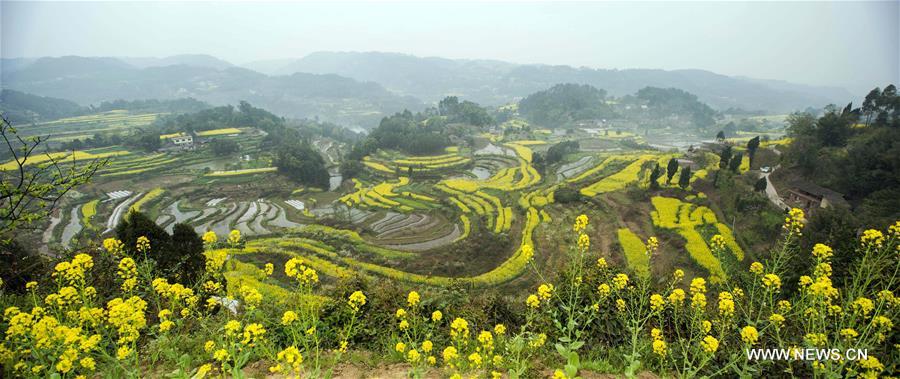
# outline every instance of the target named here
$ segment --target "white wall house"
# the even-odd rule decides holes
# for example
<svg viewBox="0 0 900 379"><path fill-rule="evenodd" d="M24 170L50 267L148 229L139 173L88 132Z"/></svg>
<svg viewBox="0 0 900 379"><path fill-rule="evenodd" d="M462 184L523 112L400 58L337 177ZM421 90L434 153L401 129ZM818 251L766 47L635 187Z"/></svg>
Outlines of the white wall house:
<svg viewBox="0 0 900 379"><path fill-rule="evenodd" d="M170 139L173 144L177 146L185 146L185 145L189 146L193 144L193 136L191 135L187 135L183 136L173 137Z"/></svg>

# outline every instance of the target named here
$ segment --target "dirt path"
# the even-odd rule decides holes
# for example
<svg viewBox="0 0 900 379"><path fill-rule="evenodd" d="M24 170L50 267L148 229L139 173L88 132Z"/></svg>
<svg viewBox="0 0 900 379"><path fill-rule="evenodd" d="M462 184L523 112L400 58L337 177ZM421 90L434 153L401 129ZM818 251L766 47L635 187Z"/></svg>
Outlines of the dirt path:
<svg viewBox="0 0 900 379"><path fill-rule="evenodd" d="M107 221L107 229L103 232L106 233L112 231L118 224L121 219L127 211L128 207L144 194L142 192L132 197L128 198L115 207L110 217Z"/></svg>
<svg viewBox="0 0 900 379"><path fill-rule="evenodd" d="M765 191L768 198L774 205L780 209L788 209L789 207L782 199L778 194L775 187L771 181L770 176L779 166L777 166L768 173L760 173L760 177L765 178L767 183L767 186Z"/></svg>
<svg viewBox="0 0 900 379"><path fill-rule="evenodd" d="M53 235L53 232L56 227L62 220L61 210L58 208L50 218L50 223L47 229L43 232L42 239L43 245L39 248L39 252L44 255L49 255L50 251L48 245L52 239Z"/></svg>

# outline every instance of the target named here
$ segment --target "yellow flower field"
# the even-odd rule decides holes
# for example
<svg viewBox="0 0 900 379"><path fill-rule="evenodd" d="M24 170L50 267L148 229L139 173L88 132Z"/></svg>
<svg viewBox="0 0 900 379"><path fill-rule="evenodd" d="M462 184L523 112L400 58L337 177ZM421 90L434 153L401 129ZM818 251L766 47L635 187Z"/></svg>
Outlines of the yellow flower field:
<svg viewBox="0 0 900 379"><path fill-rule="evenodd" d="M76 161L102 159L119 156L128 155L132 152L125 150L118 150L102 152L91 152L90 150L80 151L81 150L72 152L40 153L33 154L25 163L26 166L35 164L46 163L55 160L62 164L67 164ZM0 165L0 171L17 169L18 165L16 161L12 160Z"/></svg>
<svg viewBox="0 0 900 379"><path fill-rule="evenodd" d="M644 278L649 278L650 272L649 270L650 258L647 254L647 248L642 240L628 228L620 228L617 232L619 242L623 249L628 265L640 276Z"/></svg>
<svg viewBox="0 0 900 379"><path fill-rule="evenodd" d="M221 171L214 171L210 173L206 174L206 176L211 177L223 177L254 174L267 173L278 171L276 167L262 167L264 168L243 169L239 170Z"/></svg>
<svg viewBox="0 0 900 379"><path fill-rule="evenodd" d="M222 129L217 129L202 131L196 133L197 135L202 137L222 135L233 134L238 134L244 132L240 129L236 128L220 128Z"/></svg>
<svg viewBox="0 0 900 379"><path fill-rule="evenodd" d="M144 205L154 200L163 194L166 191L162 188L154 188L148 192L131 206L129 211L135 211L139 212Z"/></svg>

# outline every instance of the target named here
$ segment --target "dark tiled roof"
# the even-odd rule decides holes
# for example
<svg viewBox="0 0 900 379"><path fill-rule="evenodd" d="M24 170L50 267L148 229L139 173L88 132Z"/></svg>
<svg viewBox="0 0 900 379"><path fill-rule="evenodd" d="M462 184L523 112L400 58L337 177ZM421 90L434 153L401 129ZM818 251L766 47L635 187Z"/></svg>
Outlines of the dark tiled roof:
<svg viewBox="0 0 900 379"><path fill-rule="evenodd" d="M843 194L840 193L804 180L798 180L790 183L787 187L791 190L799 191L821 198L826 199L830 202L836 205L841 205L845 206L848 205Z"/></svg>

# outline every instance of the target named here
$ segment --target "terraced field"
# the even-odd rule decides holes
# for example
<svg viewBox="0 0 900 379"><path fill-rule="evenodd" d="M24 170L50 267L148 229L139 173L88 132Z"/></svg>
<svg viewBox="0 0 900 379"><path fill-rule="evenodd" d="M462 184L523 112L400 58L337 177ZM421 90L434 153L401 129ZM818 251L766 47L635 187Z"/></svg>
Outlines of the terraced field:
<svg viewBox="0 0 900 379"><path fill-rule="evenodd" d="M153 123L161 113L133 114L125 110L114 110L97 114L67 118L31 125L25 125L17 127L20 136L26 137L37 136L50 136L50 142L57 142L71 140L77 138L82 139L92 137L95 133L117 131L134 128L145 127Z"/></svg>
<svg viewBox="0 0 900 379"><path fill-rule="evenodd" d="M118 148L101 148L81 151L48 153L36 153L31 156L24 162L25 166L34 165L55 161L61 164L69 164L75 162L80 162L118 157L132 154L130 151ZM11 160L0 165L0 171L14 170L18 168L18 162Z"/></svg>
<svg viewBox="0 0 900 379"><path fill-rule="evenodd" d="M649 172L654 162L664 166L673 155L650 150L584 151L566 156L562 162L539 172L534 163L536 152L543 154L557 138L553 132L506 140L503 135L485 133L478 147L452 147L438 155L412 156L393 151L378 151L363 159L364 172L342 186L333 185L327 191L289 185L286 189L271 185L281 177L270 164L271 156L258 148L261 137L250 129L223 128L206 131L207 135L228 138L252 147L238 158L217 157L201 152L142 153L111 149L76 153L76 160L107 154L111 162L98 173L104 193L93 193L70 204L54 218L42 237L45 243L74 244L89 233L110 234L131 208L148 214L170 233L177 223L186 223L199 233L212 231L224 239L231 230L238 230L247 240L246 247L228 252L245 260L226 276L243 280L259 271L257 263L300 257L322 274L333 279L355 274L440 287L456 282L474 286L518 285L535 252L537 229L557 230L556 217L569 223L572 210L556 202L556 191L565 186L597 200L629 188L647 188ZM720 264L706 243L711 232L722 235L736 260L744 257L729 228L715 220L712 210L684 202L676 204L666 198L653 198L653 217L645 225L674 231L685 240L690 259L718 280L724 278ZM620 246L624 261L640 278L651 275L651 260L642 241L653 232L631 221L618 223L598 240L603 246ZM478 247L484 241L503 241L503 249L491 250L481 266L441 269L441 265L455 254L485 254ZM342 157L340 143L327 139L313 139L313 143L335 173ZM539 249L541 264L554 264L558 259L550 250ZM702 179L716 162L706 158L707 166L696 172L692 180ZM541 243L559 238L541 233ZM282 291L274 286L266 291ZM662 188L675 190L674 184Z"/></svg>
<svg viewBox="0 0 900 379"><path fill-rule="evenodd" d="M695 262L707 270L714 281L720 281L726 279L719 260L712 252L706 238L699 232L704 225L711 225L715 227L725 240L726 246L738 260L743 260L744 252L734 240L730 228L723 224L718 222L716 216L709 208L702 206L696 206L690 203L674 198L655 196L651 200L655 210L652 214L653 224L657 227L676 231L686 242L685 248Z"/></svg>
<svg viewBox="0 0 900 379"><path fill-rule="evenodd" d="M251 253L260 254L274 254L292 257L302 257L309 266L328 276L337 278L355 273L368 276L389 278L406 282L435 286L446 286L454 282L466 283L476 286L489 286L502 284L511 281L522 274L531 258L534 244L532 238L534 230L540 223L540 216L537 210L530 208L527 213L527 219L519 246L508 259L498 266L482 274L469 277L453 277L433 276L411 273L368 261L365 259L400 259L413 257L412 253L372 245L353 231L335 229L319 225L308 225L294 231L284 237L258 239L251 241L242 249L228 252L238 255Z"/></svg>
<svg viewBox="0 0 900 379"><path fill-rule="evenodd" d="M383 218L373 222L370 226L373 236L370 240L375 244L398 250L411 251L423 251L445 246L457 241L462 234L462 229L457 225L448 221L438 213L430 214L421 214L417 213L407 214L392 212L386 212Z"/></svg>

